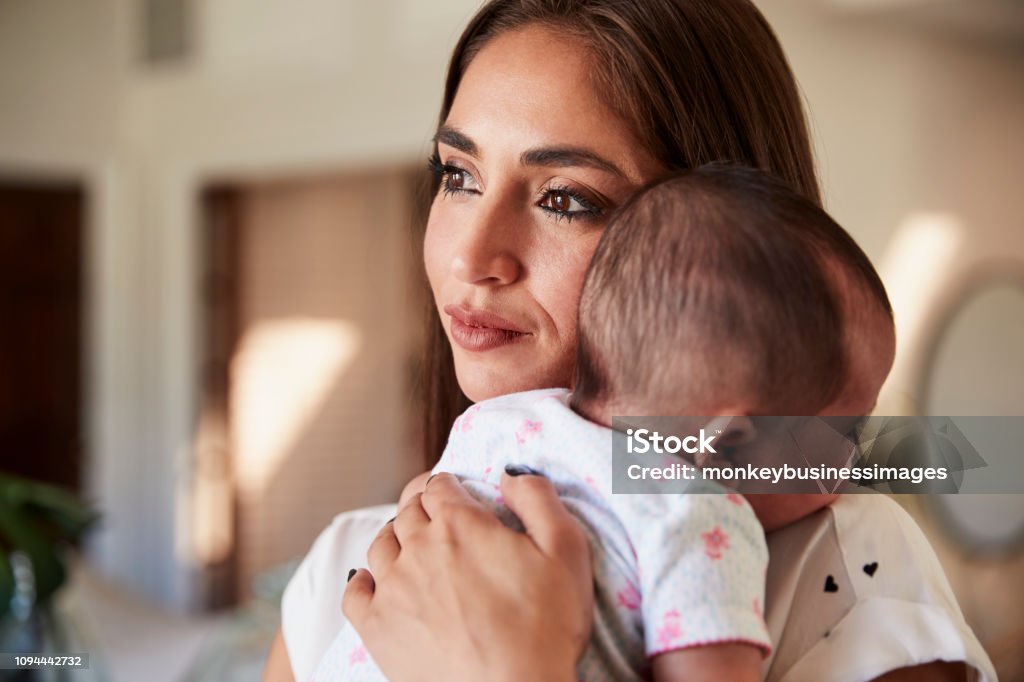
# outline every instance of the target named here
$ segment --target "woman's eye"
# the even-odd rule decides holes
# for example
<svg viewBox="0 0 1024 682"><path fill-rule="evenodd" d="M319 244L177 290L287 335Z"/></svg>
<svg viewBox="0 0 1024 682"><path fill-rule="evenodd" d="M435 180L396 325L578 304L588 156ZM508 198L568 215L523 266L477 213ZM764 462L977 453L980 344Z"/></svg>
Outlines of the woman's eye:
<svg viewBox="0 0 1024 682"><path fill-rule="evenodd" d="M478 193L481 188L473 176L467 170L451 165L446 165L443 169L441 180L442 189L445 195Z"/></svg>
<svg viewBox="0 0 1024 682"><path fill-rule="evenodd" d="M553 191L548 196L546 200L546 207L561 212L570 212L573 208L573 199L566 191Z"/></svg>
<svg viewBox="0 0 1024 682"><path fill-rule="evenodd" d="M603 213L602 209L579 194L568 189L550 189L544 194L539 203L540 208L560 219L591 218L599 217Z"/></svg>
<svg viewBox="0 0 1024 682"><path fill-rule="evenodd" d="M441 189L445 195L479 192L480 186L470 172L460 167L446 163L442 163L437 156L432 156L428 161L428 167L440 180Z"/></svg>
<svg viewBox="0 0 1024 682"><path fill-rule="evenodd" d="M457 169L447 172L447 185L449 189L456 190L465 189L466 176L465 171Z"/></svg>

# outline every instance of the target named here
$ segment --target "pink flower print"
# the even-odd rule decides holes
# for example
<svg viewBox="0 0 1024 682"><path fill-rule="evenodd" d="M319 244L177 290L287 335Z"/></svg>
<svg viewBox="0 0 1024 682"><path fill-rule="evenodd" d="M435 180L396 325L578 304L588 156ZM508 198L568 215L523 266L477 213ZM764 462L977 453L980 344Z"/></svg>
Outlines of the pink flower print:
<svg viewBox="0 0 1024 682"><path fill-rule="evenodd" d="M662 624L657 631L657 640L661 650L669 649L683 634L680 622L680 615L678 611L674 609L664 614Z"/></svg>
<svg viewBox="0 0 1024 682"><path fill-rule="evenodd" d="M368 654L364 645L361 644L357 646L350 652L348 661L350 665L354 665L368 662Z"/></svg>
<svg viewBox="0 0 1024 682"><path fill-rule="evenodd" d="M500 485L486 480L492 470L492 467L487 467L484 472L484 482L492 488L496 495L495 504L500 507L505 507L505 501L501 491Z"/></svg>
<svg viewBox="0 0 1024 682"><path fill-rule="evenodd" d="M624 588L617 592L617 597L619 605L629 610L637 610L641 604L641 595L634 585L631 583Z"/></svg>
<svg viewBox="0 0 1024 682"><path fill-rule="evenodd" d="M736 493L729 493L725 496L727 500L739 506L742 506L744 502L742 496Z"/></svg>
<svg viewBox="0 0 1024 682"><path fill-rule="evenodd" d="M541 432L542 422L525 419L516 431L515 436L517 443L521 445L525 444L527 437L532 434Z"/></svg>
<svg viewBox="0 0 1024 682"><path fill-rule="evenodd" d="M760 618L762 615L759 599L756 596L753 600L752 605L754 613Z"/></svg>
<svg viewBox="0 0 1024 682"><path fill-rule="evenodd" d="M461 429L463 432L467 432L471 430L475 413L480 410L480 406L476 404L467 409L459 419L461 422Z"/></svg>
<svg viewBox="0 0 1024 682"><path fill-rule="evenodd" d="M705 553L710 559L715 560L721 559L723 551L729 548L728 536L717 526L709 532L701 533L701 537L704 541L705 545Z"/></svg>

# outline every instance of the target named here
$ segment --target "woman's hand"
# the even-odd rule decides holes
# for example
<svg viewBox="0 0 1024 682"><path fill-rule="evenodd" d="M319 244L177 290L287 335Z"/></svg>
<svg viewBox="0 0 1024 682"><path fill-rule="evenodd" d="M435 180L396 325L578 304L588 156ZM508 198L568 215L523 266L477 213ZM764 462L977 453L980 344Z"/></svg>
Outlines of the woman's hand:
<svg viewBox="0 0 1024 682"><path fill-rule="evenodd" d="M360 570L351 578L343 600L343 610L382 671L392 680L575 680L575 664L588 642L593 613L593 584L587 539L579 523L562 505L549 481L537 475L503 476L501 487L505 502L524 524L526 534L509 529L479 503L448 473L432 477L424 493L414 496L380 532L368 552L370 571Z"/></svg>

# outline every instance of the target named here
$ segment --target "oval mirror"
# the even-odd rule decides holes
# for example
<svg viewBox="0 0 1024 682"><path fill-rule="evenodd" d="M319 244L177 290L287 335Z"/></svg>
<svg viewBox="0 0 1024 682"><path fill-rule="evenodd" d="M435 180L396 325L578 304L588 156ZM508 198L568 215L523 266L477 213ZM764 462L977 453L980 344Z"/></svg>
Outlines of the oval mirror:
<svg viewBox="0 0 1024 682"><path fill-rule="evenodd" d="M955 300L946 319L934 340L930 363L924 374L921 395L925 414L955 416L1024 415L1024 270L1022 266L1020 276L989 278L966 288L962 296ZM954 494L929 497L941 526L964 551L975 553L1012 553L1024 547L1024 494ZM989 466L1000 465L989 458Z"/></svg>

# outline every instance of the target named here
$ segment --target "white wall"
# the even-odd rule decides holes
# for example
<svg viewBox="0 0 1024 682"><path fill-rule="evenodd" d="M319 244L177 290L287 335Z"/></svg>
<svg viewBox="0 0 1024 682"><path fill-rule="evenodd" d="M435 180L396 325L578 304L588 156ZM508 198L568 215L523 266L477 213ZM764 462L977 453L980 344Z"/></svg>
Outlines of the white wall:
<svg viewBox="0 0 1024 682"><path fill-rule="evenodd" d="M958 5L962 14L969 3L830 0L766 0L758 3L777 32L789 56L808 103L828 209L856 237L881 270L896 309L899 353L882 405L903 410L918 402L917 390L925 352L946 303L972 273L992 268L991 259L1024 258L1024 195L1018 189L1024 168L1024 50L1013 29L977 31L976 24L936 23L933 7ZM918 240L915 233L941 230L948 227L948 252ZM1006 4L991 0L986 15Z"/></svg>
<svg viewBox="0 0 1024 682"><path fill-rule="evenodd" d="M273 3L227 0L197 2L197 50L188 65L150 70L136 63L137 4L131 0L5 0L0 9L0 170L80 175L91 190L89 449L97 465L91 487L107 513L92 552L104 572L180 608L192 599L187 516L196 389L195 191L207 179L239 179L420 161L433 127L447 53L476 2L313 0ZM908 217L923 212L954 215L970 236L958 252L958 265L990 253L1024 255L1024 194L1017 189L1024 152L1024 61L1020 49L869 13L847 14L825 0L765 0L759 3L777 30L809 101L829 206L874 257L882 262L892 234ZM899 388L910 387L916 330L902 332Z"/></svg>

